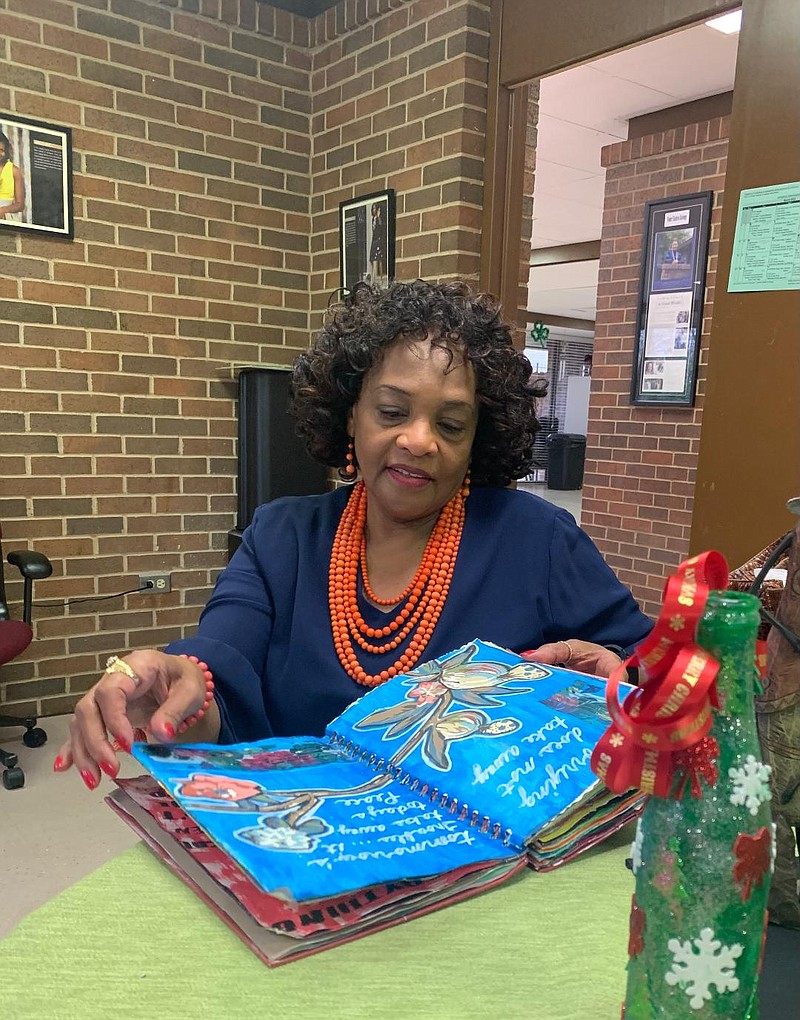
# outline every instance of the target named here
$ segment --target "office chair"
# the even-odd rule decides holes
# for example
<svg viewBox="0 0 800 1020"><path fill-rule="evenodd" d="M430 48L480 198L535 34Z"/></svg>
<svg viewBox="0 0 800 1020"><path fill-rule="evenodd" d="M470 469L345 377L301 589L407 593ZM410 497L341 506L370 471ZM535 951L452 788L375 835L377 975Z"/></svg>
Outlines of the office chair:
<svg viewBox="0 0 800 1020"><path fill-rule="evenodd" d="M33 581L47 577L53 572L52 564L42 553L22 549L8 553L8 562L17 568L24 579L23 600L23 620L11 620L6 594L2 566L2 531L0 527L0 667L13 660L25 650L32 640L33 634L31 625ZM42 746L47 740L47 733L38 726L36 717L18 718L0 712L0 727L21 726L25 728L23 743L31 748ZM6 789L16 789L24 786L24 773L18 766L18 758L16 754L0 748L0 763L3 767L2 780Z"/></svg>

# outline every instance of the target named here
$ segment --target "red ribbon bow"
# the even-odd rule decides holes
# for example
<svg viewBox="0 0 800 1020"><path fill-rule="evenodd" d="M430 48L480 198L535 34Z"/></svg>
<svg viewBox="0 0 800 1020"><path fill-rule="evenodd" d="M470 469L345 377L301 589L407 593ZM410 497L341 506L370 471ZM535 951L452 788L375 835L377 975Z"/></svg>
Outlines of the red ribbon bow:
<svg viewBox="0 0 800 1020"><path fill-rule="evenodd" d="M606 699L612 723L596 745L591 760L591 768L613 792L621 793L633 788L665 798L671 794L676 773L681 772L684 755L679 754L702 741L712 726L712 707L717 706L714 682L720 665L695 642L695 632L710 590L725 588L728 578L727 562L719 552L711 551L685 560L665 586L663 608L651 634L609 678ZM628 666L639 667L639 686L629 693L621 705L618 696L620 682L626 681Z"/></svg>

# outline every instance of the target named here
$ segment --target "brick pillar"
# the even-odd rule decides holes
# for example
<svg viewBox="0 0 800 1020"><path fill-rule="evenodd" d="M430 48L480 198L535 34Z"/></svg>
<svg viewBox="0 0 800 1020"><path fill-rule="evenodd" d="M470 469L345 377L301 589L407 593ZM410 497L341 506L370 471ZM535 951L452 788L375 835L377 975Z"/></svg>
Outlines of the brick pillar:
<svg viewBox="0 0 800 1020"><path fill-rule="evenodd" d="M665 579L688 553L707 363L709 329L713 306L718 244L728 144L729 117L720 117L607 146L601 152L606 178L593 363L582 512L582 523L622 581L629 585L646 613L657 614ZM693 408L631 407L630 398L645 202L709 190L714 191L696 403Z"/></svg>

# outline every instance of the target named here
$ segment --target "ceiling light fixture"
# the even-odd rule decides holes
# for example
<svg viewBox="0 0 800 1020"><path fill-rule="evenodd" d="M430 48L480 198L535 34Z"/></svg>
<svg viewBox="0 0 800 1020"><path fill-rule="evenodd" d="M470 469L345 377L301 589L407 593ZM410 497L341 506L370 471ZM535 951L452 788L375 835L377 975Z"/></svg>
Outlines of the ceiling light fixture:
<svg viewBox="0 0 800 1020"><path fill-rule="evenodd" d="M725 34L733 34L739 32L741 27L742 12L741 8L736 10L706 21L705 24L709 27Z"/></svg>

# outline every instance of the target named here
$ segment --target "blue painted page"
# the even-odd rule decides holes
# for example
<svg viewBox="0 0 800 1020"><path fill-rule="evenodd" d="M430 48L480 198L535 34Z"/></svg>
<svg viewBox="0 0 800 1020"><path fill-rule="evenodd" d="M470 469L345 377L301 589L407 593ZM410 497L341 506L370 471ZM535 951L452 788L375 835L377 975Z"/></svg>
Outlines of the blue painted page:
<svg viewBox="0 0 800 1020"><path fill-rule="evenodd" d="M457 814L489 819L490 828L496 824L517 848L599 784L589 765L592 749L609 723L605 702L606 681L588 675L534 663L492 644L476 640L462 648L381 685L350 706L327 729L342 744L365 748L397 772L405 773L452 801L457 798ZM632 688L625 684L622 697Z"/></svg>
<svg viewBox="0 0 800 1020"><path fill-rule="evenodd" d="M243 868L264 891L289 901L302 902L332 897L382 883L421 878L468 865L511 858L517 852L411 790L335 747L327 740L310 737L278 738L240 745L134 745L133 754L205 832Z"/></svg>

